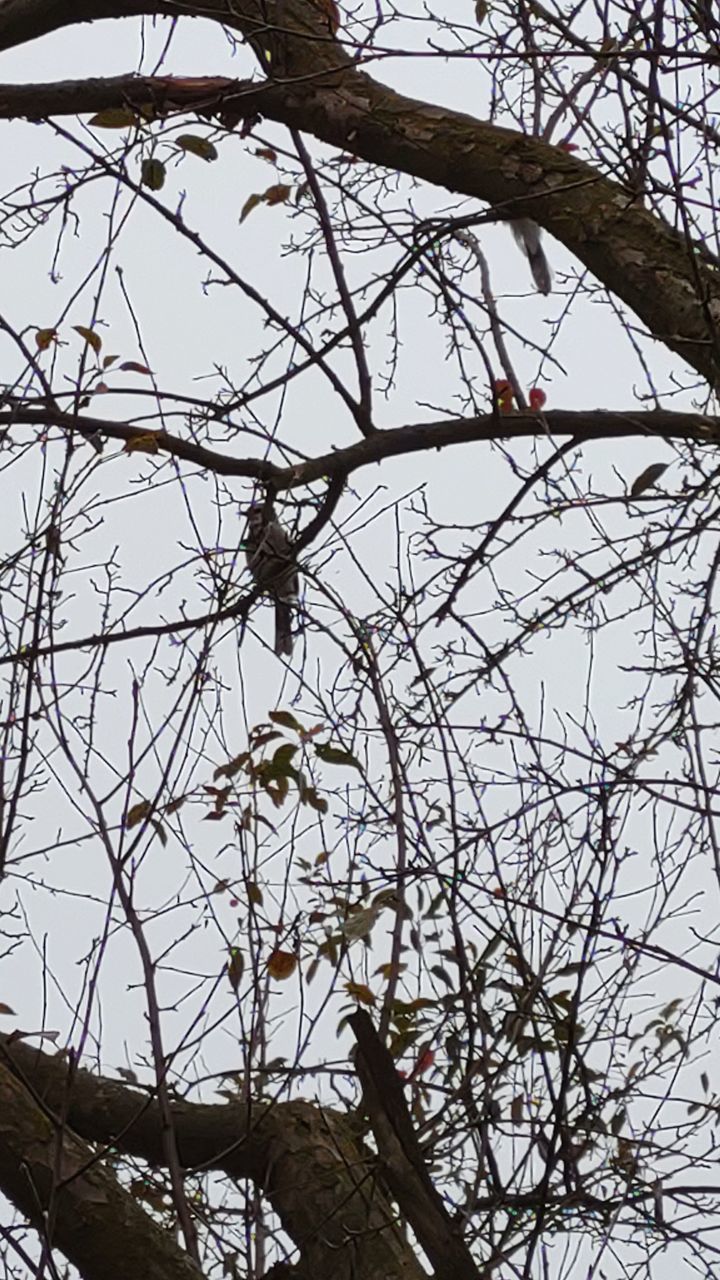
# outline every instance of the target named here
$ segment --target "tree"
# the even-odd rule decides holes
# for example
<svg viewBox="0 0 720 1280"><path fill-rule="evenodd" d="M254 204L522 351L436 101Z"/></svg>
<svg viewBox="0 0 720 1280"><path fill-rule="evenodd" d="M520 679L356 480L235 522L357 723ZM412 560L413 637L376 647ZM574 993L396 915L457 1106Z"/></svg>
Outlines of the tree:
<svg viewBox="0 0 720 1280"><path fill-rule="evenodd" d="M10 170L0 223L9 279L0 324L4 346L1 769L5 1018L19 1022L1 1038L0 1184L7 1274L60 1275L67 1259L85 1278L210 1276L461 1277L648 1275L660 1251L708 1276L714 1260L717 999L717 486L720 281L713 163L720 25L707 4L603 8L432 0L420 10L368 0L236 0L224 3L1 0L0 49L70 50L89 33L96 59L141 34L138 73L3 85L0 100ZM274 506L291 535L305 586L293 659L274 657L261 592L245 571L241 510L252 501ZM539 295L505 223L536 259L542 228L556 279ZM473 101L477 115L404 95L392 80ZM204 58L230 74L183 74L190 50Z"/></svg>

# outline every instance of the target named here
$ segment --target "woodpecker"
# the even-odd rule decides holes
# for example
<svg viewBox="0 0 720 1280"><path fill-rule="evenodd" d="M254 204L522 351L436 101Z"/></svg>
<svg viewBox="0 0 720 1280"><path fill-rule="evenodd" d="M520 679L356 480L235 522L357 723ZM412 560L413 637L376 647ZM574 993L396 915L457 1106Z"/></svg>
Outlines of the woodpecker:
<svg viewBox="0 0 720 1280"><path fill-rule="evenodd" d="M551 292L552 277L549 265L541 243L541 232L539 226L530 219L523 218L511 220L510 226L517 242L529 260L534 282L538 291L546 295Z"/></svg>
<svg viewBox="0 0 720 1280"><path fill-rule="evenodd" d="M292 621L293 607L297 604L299 588L297 564L292 554L292 546L288 533L276 519L273 508L267 504L257 503L249 507L246 514L245 548L247 564L256 583L274 603L275 617L275 654L290 657L293 647Z"/></svg>

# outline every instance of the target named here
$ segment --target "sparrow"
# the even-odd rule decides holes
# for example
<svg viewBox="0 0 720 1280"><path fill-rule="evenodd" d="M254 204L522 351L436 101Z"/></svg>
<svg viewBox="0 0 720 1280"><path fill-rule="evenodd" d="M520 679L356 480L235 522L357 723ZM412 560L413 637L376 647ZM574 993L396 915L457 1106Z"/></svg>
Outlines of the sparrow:
<svg viewBox="0 0 720 1280"><path fill-rule="evenodd" d="M292 623L293 607L297 604L299 589L298 570L288 533L276 519L273 508L267 504L259 503L250 506L246 513L245 547L247 564L255 582L274 602L275 616L275 639L274 650L277 655L289 657L292 653L293 643Z"/></svg>

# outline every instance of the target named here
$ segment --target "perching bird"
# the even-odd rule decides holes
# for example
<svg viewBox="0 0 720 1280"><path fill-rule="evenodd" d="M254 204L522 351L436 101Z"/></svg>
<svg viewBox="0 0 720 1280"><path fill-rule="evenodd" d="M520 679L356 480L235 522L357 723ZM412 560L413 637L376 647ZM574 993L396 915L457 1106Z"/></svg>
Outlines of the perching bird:
<svg viewBox="0 0 720 1280"><path fill-rule="evenodd" d="M248 509L245 542L247 564L255 581L274 602L275 614L275 654L290 657L293 648L292 617L293 606L297 603L299 589L297 564L292 554L291 542L288 533L276 519L272 507L258 502Z"/></svg>
<svg viewBox="0 0 720 1280"><path fill-rule="evenodd" d="M530 219L523 218L511 220L510 225L517 242L529 260L534 282L539 292L547 295L551 292L552 277L549 265L541 243L541 232L539 226Z"/></svg>

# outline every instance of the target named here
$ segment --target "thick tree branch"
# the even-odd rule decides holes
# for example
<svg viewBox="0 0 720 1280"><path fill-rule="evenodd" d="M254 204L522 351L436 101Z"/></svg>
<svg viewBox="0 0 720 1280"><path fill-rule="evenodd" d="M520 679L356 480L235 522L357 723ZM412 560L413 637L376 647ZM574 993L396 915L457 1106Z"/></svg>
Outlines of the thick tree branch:
<svg viewBox="0 0 720 1280"><path fill-rule="evenodd" d="M684 238L641 206L636 196L575 157L536 139L395 93L358 70L338 43L328 37L321 10L309 0L285 0L282 6L251 0L238 0L230 12L222 0L211 0L196 11L234 26L249 38L272 81L263 96L263 114L372 162L493 205L504 217L531 217L565 244L600 280L644 321L650 332L715 385L720 385L720 280ZM7 0L0 7L0 48L6 48L71 21L144 13L188 14L185 4L85 0L70 7L54 2ZM229 83L214 105L230 124L258 108L244 84L235 100ZM6 114L13 114L11 85L0 90ZM97 106L97 81L92 102Z"/></svg>
<svg viewBox="0 0 720 1280"><path fill-rule="evenodd" d="M0 1189L33 1223L49 1246L57 1246L87 1280L127 1280L128 1276L142 1276L144 1280L198 1280L200 1272L167 1231L154 1222L136 1200L96 1158L95 1152L68 1130L59 1126L48 1112L48 1099L41 1109L24 1083L4 1065L0 1065ZM68 1078L68 1062L58 1056L58 1077ZM62 1088L49 1106L59 1114L62 1110ZM39 1056L23 1045L26 1055Z"/></svg>
<svg viewBox="0 0 720 1280"><path fill-rule="evenodd" d="M431 1261L437 1280L480 1280L480 1274L459 1231L454 1228L447 1210L428 1173L391 1054L381 1040L368 1014L362 1009L349 1016L349 1021L357 1041L356 1060L365 1103L377 1145L383 1177Z"/></svg>
<svg viewBox="0 0 720 1280"><path fill-rule="evenodd" d="M301 1252L301 1275L317 1280L424 1280L425 1274L395 1222L395 1212L376 1184L373 1156L361 1145L354 1118L304 1102L273 1104L199 1104L177 1101L172 1103L172 1117L180 1159L187 1170L216 1169L235 1179L250 1179L268 1199ZM1 1037L0 1050L8 1067L21 1080L26 1081L52 1111L66 1113L68 1125L86 1140L111 1146L121 1153L142 1158L155 1167L164 1167L165 1159L159 1106L152 1095L78 1068L72 1075L72 1089L68 1093L68 1061L61 1055L45 1055L23 1042ZM123 1244L116 1251L123 1263L122 1280L129 1274L167 1280L169 1275L131 1266ZM12 1092L5 1096L0 1092L6 1124L15 1123L15 1093L23 1087L6 1072ZM4 1129L0 1129L0 1179L3 1175ZM108 1201L94 1207L107 1213ZM115 1272L106 1271L100 1274L113 1280ZM16 1177L22 1161L15 1155ZM177 1271L172 1280L182 1280L183 1271ZM11 1195L6 1181L1 1188ZM105 1220L104 1232L113 1229Z"/></svg>

